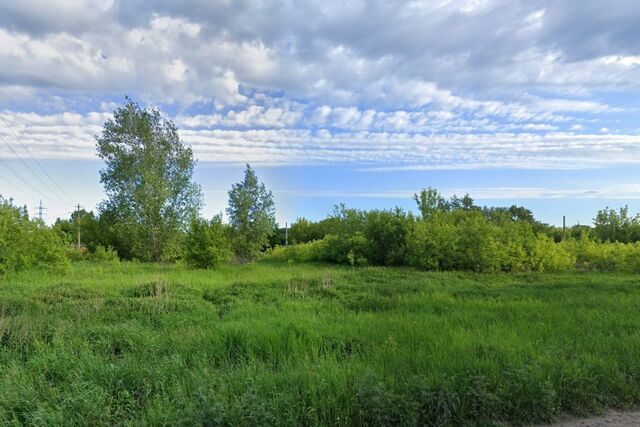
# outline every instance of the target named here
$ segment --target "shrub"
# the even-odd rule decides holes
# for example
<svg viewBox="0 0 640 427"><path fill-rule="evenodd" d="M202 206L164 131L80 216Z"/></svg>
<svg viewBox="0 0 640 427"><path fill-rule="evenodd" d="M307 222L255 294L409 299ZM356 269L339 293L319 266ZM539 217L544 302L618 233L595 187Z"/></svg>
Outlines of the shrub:
<svg viewBox="0 0 640 427"><path fill-rule="evenodd" d="M232 253L229 236L229 228L222 223L221 215L217 215L210 222L199 218L192 219L185 241L185 258L188 264L197 268L209 268L214 267L230 259Z"/></svg>
<svg viewBox="0 0 640 427"><path fill-rule="evenodd" d="M280 246L271 249L268 253L268 258L272 260L282 260L288 262L296 262L300 263L321 261L326 250L326 241L323 239L305 243L301 243L287 246L286 247Z"/></svg>
<svg viewBox="0 0 640 427"><path fill-rule="evenodd" d="M562 246L576 258L578 268L586 270L613 271L640 272L640 243L599 242L588 239L585 235L579 239L569 240L562 242Z"/></svg>
<svg viewBox="0 0 640 427"><path fill-rule="evenodd" d="M118 263L120 260L116 250L110 247L105 248L103 245L97 245L95 251L95 252L91 254L91 259L97 261Z"/></svg>
<svg viewBox="0 0 640 427"><path fill-rule="evenodd" d="M59 235L40 221L30 220L25 208L17 208L0 197L0 274L15 272L33 267L42 267L54 269L65 269L68 265L68 259L65 245Z"/></svg>
<svg viewBox="0 0 640 427"><path fill-rule="evenodd" d="M85 247L81 247L79 248L75 246L69 246L67 250L67 254L68 258L72 261L79 261L86 260L88 255L88 249Z"/></svg>
<svg viewBox="0 0 640 427"><path fill-rule="evenodd" d="M364 233L368 244L366 257L371 264L380 265L401 265L405 262L407 247L407 238L414 218L399 209L393 211L381 210L375 210L367 212L365 216Z"/></svg>
<svg viewBox="0 0 640 427"><path fill-rule="evenodd" d="M570 252L565 245L556 243L549 237L540 235L535 238L531 249L532 269L538 271L564 271L572 269L576 264L576 255Z"/></svg>
<svg viewBox="0 0 640 427"><path fill-rule="evenodd" d="M501 244L500 239L500 235L496 226L490 224L488 220L479 214L474 213L464 217L456 227L456 245L454 269L475 271L476 272L493 272L500 271L505 255L505 249Z"/></svg>
<svg viewBox="0 0 640 427"><path fill-rule="evenodd" d="M365 236L360 232L356 232L355 234L348 236L329 235L324 238L324 245L320 254L320 260L323 261L341 264L355 265L362 266L368 263L366 256L368 247L368 242Z"/></svg>
<svg viewBox="0 0 640 427"><path fill-rule="evenodd" d="M428 220L418 221L411 229L408 237L406 263L408 265L427 270L448 270L454 268L454 256L456 249L456 232L455 225L446 217L442 215L434 215Z"/></svg>

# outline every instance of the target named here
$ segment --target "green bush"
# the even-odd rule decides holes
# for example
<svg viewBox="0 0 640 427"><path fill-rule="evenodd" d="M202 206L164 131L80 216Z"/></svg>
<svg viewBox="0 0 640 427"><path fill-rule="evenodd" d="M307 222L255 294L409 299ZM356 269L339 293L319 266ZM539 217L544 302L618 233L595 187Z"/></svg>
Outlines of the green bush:
<svg viewBox="0 0 640 427"><path fill-rule="evenodd" d="M90 256L91 259L97 261L118 263L120 260L118 254L116 250L110 247L105 248L103 245L97 245L95 251Z"/></svg>
<svg viewBox="0 0 640 427"><path fill-rule="evenodd" d="M66 269L69 262L66 251L66 246L58 234L42 222L29 219L26 209L16 207L0 197L0 274L19 271L34 267L43 267L51 269Z"/></svg>
<svg viewBox="0 0 640 427"><path fill-rule="evenodd" d="M392 211L382 210L375 210L365 213L364 236L366 237L368 246L366 252L366 258L371 264L380 265L403 265L405 261L407 250L407 238L414 220L413 215L408 215L400 209L396 209Z"/></svg>
<svg viewBox="0 0 640 427"><path fill-rule="evenodd" d="M279 246L271 249L268 253L268 258L272 260L280 260L288 262L304 263L321 261L326 250L326 242L324 239L318 240L286 246Z"/></svg>
<svg viewBox="0 0 640 427"><path fill-rule="evenodd" d="M640 242L633 243L607 242L597 242L584 236L579 239L569 240L562 242L562 246L576 258L576 264L578 268L585 270L610 271L640 272Z"/></svg>
<svg viewBox="0 0 640 427"><path fill-rule="evenodd" d="M229 260L232 254L229 236L229 227L222 223L221 215L217 215L210 221L198 218L192 219L185 241L185 259L188 264L197 268L211 268Z"/></svg>
<svg viewBox="0 0 640 427"><path fill-rule="evenodd" d="M342 264L355 265L363 266L368 263L366 256L369 245L365 236L361 232L357 232L351 236L327 235L324 239L324 245L320 254L320 261Z"/></svg>
<svg viewBox="0 0 640 427"><path fill-rule="evenodd" d="M570 270L576 266L576 255L568 250L566 245L555 243L550 237L539 235L535 239L531 248L532 270L539 271L565 271Z"/></svg>
<svg viewBox="0 0 640 427"><path fill-rule="evenodd" d="M459 270L466 270L480 272L496 272L501 270L505 256L505 248L502 246L499 231L496 226L491 224L488 220L479 214L474 214L470 215L465 215L461 221L457 224L454 238L456 242L456 250L454 253L454 269Z"/></svg>
<svg viewBox="0 0 640 427"><path fill-rule="evenodd" d="M70 261L82 261L87 259L89 253L87 248L86 247L82 247L78 248L75 246L69 246L67 250L67 255Z"/></svg>
<svg viewBox="0 0 640 427"><path fill-rule="evenodd" d="M442 215L432 215L429 220L418 221L409 233L407 251L406 264L420 269L429 270L449 270L455 268L456 238L456 232L455 225L446 217Z"/></svg>

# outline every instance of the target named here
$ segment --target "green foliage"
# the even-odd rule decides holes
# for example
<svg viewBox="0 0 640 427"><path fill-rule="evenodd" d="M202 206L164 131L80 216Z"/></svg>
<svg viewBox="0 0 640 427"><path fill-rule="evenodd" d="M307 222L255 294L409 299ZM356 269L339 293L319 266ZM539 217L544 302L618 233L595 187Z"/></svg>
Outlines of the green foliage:
<svg viewBox="0 0 640 427"><path fill-rule="evenodd" d="M88 259L90 254L86 247L78 247L70 245L67 249L67 254L68 258L72 261L82 261Z"/></svg>
<svg viewBox="0 0 640 427"><path fill-rule="evenodd" d="M105 248L104 246L98 245L95 250L90 256L92 260L100 262L104 262L119 263L120 259L116 250L110 247Z"/></svg>
<svg viewBox="0 0 640 427"><path fill-rule="evenodd" d="M302 249L304 261L318 261L350 265L404 265L426 270L450 271L459 270L489 273L504 272L552 271L567 271L575 268L604 271L640 271L640 243L621 243L634 241L637 218L630 218L625 208L619 211L606 210L599 213L593 233L586 226L574 226L566 232L536 221L530 210L519 206L488 208L475 206L471 197L446 199L430 187L414 197L421 211L421 219L399 209L362 211L338 205L327 219L314 223L302 219L292 226L298 239L305 240L314 237L320 239L313 246L314 250ZM294 254L297 249L287 248L286 253ZM600 237L596 240L590 238L592 234Z"/></svg>
<svg viewBox="0 0 640 427"><path fill-rule="evenodd" d="M532 256L530 244L536 239L529 223L510 221L499 226L491 222L479 210L472 211L457 211L450 213L443 212L432 216L427 220L418 222L413 229L408 239L408 253L406 264L424 269L439 270L466 270L479 272L520 271L530 271L533 267Z"/></svg>
<svg viewBox="0 0 640 427"><path fill-rule="evenodd" d="M0 196L0 275L36 267L63 270L68 267L68 258L66 252L66 247L59 234L40 221L29 219L26 208L19 208L12 205Z"/></svg>
<svg viewBox="0 0 640 427"><path fill-rule="evenodd" d="M449 206L446 200L436 189L430 187L422 190L419 194L414 194L413 198L418 207L423 219L429 219L434 213L448 210Z"/></svg>
<svg viewBox="0 0 640 427"><path fill-rule="evenodd" d="M188 264L197 268L211 268L229 260L232 254L229 235L230 233L229 227L223 224L221 214L213 217L210 222L200 218L193 218L186 236L184 254Z"/></svg>
<svg viewBox="0 0 640 427"><path fill-rule="evenodd" d="M636 274L541 273L489 275L466 273L421 272L405 268L386 267L348 268L326 265L255 263L244 265L225 264L214 270L196 270L169 264L122 263L117 269L110 263L76 262L65 275L44 271L30 271L4 277L0 283L0 425L267 425L290 426L354 425L397 426L539 425L552 423L563 414L582 415L601 412L607 408L634 408L640 403L640 311L640 291ZM300 246L309 249L320 242Z"/></svg>
<svg viewBox="0 0 640 427"><path fill-rule="evenodd" d="M298 218L296 222L292 224L289 230L289 235L290 243L294 244L297 243L304 243L322 239L325 235L322 229L322 225L320 223L312 222L304 218Z"/></svg>
<svg viewBox="0 0 640 427"><path fill-rule="evenodd" d="M640 213L632 218L628 212L628 208L626 206L617 211L607 208L599 211L594 221L594 235L601 241L620 242L625 243L636 242L640 241Z"/></svg>
<svg viewBox="0 0 640 427"><path fill-rule="evenodd" d="M247 163L243 181L234 184L229 192L229 202L227 210L233 235L233 248L236 255L241 261L250 261L256 259L260 251L267 245L270 235L274 233L275 227L275 208L271 191L267 190L264 184L260 182L252 168Z"/></svg>
<svg viewBox="0 0 640 427"><path fill-rule="evenodd" d="M104 237L98 219L93 212L88 212L86 210L74 211L69 219L62 219L58 218L52 228L60 233L66 243L71 244L77 244L77 237L78 225L80 226L81 234L81 243L88 248L89 251L94 252L98 246L103 245Z"/></svg>
<svg viewBox="0 0 640 427"><path fill-rule="evenodd" d="M631 243L609 242L598 242L583 236L583 238L564 241L562 245L569 252L575 256L579 268L585 270L612 271L640 272L640 242Z"/></svg>
<svg viewBox="0 0 640 427"><path fill-rule="evenodd" d="M108 198L100 204L101 219L110 241L122 256L150 260L173 259L179 255L182 233L187 227L189 218L196 213L201 204L201 195L199 186L191 181L194 167L192 148L182 145L174 124L169 120L164 119L156 108L145 110L129 99L125 105L116 109L113 119L107 121L100 136L96 138L98 155L107 165L99 174Z"/></svg>
<svg viewBox="0 0 640 427"><path fill-rule="evenodd" d="M414 220L413 216L407 214L399 208L391 211L381 210L374 210L367 212L365 216L364 235L367 241L366 259L372 264L377 265L403 265L405 261L407 249L407 242Z"/></svg>
<svg viewBox="0 0 640 427"><path fill-rule="evenodd" d="M454 268L455 263L454 259L456 251L456 242L451 238L455 236L455 225L450 216L444 215L437 215L429 218L429 221L419 221L411 228L408 240L406 263L417 268L428 270L448 270Z"/></svg>
<svg viewBox="0 0 640 427"><path fill-rule="evenodd" d="M368 251L370 247L369 243L364 233L364 226L366 223L365 212L354 209L348 209L343 205L337 205L333 213L325 224L327 233L323 239L323 244L319 246L322 250L318 252L318 261L360 266L368 264Z"/></svg>
<svg viewBox="0 0 640 427"><path fill-rule="evenodd" d="M569 271L575 267L577 260L577 256L575 252L570 250L566 245L556 243L549 237L542 235L538 235L533 242L531 249L532 263L532 270L537 271L557 272L562 271Z"/></svg>
<svg viewBox="0 0 640 427"><path fill-rule="evenodd" d="M289 263L307 263L321 261L326 251L327 240L314 240L314 241L286 246L278 246L271 249L268 253L267 260L278 261L283 261Z"/></svg>

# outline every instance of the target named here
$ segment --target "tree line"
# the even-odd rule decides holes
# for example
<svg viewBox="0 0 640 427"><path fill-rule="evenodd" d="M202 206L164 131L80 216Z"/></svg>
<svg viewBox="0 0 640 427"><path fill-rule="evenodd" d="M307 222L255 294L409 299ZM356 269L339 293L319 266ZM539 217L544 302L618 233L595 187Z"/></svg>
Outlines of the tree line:
<svg viewBox="0 0 640 427"><path fill-rule="evenodd" d="M566 230L537 221L530 210L523 207L481 207L469 196L445 198L436 189L427 188L414 195L418 214L399 209L363 211L340 205L326 218L316 222L300 218L288 229L291 246L284 248L283 230L276 225L273 196L248 164L242 180L230 188L227 210L228 223L223 222L222 213L208 219L201 217L202 197L200 186L192 180L195 162L191 148L181 142L175 125L154 108L144 109L128 98L106 123L96 139L97 154L105 162L99 176L106 194L96 213L83 210L75 211L69 219L60 219L51 227L29 217L26 208L18 208L0 197L0 272L15 271L41 265L65 268L69 259L131 260L168 262L182 260L195 267L208 268L227 261L250 262L265 252L273 259L283 259L288 262L315 261L357 265L410 266L428 270L515 271L564 270L574 268L640 270L640 215L630 216L626 207L617 211L607 208L598 212L592 226L575 226ZM83 247L74 247L78 224L81 228Z"/></svg>

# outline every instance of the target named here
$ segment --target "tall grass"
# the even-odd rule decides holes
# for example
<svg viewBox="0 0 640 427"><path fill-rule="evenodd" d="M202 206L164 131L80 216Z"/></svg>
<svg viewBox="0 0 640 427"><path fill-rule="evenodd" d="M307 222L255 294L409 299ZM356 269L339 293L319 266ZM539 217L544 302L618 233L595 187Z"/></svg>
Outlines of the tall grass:
<svg viewBox="0 0 640 427"><path fill-rule="evenodd" d="M459 273L425 273L399 268L347 268L300 264L288 265L266 263L240 266L222 266L214 271L197 271L175 266L122 263L75 263L69 275L31 271L0 281L0 424L61 425L142 425L443 425L512 423L525 424L551 421L561 413L583 414L640 403L640 282L635 275L594 273L491 275Z"/></svg>

